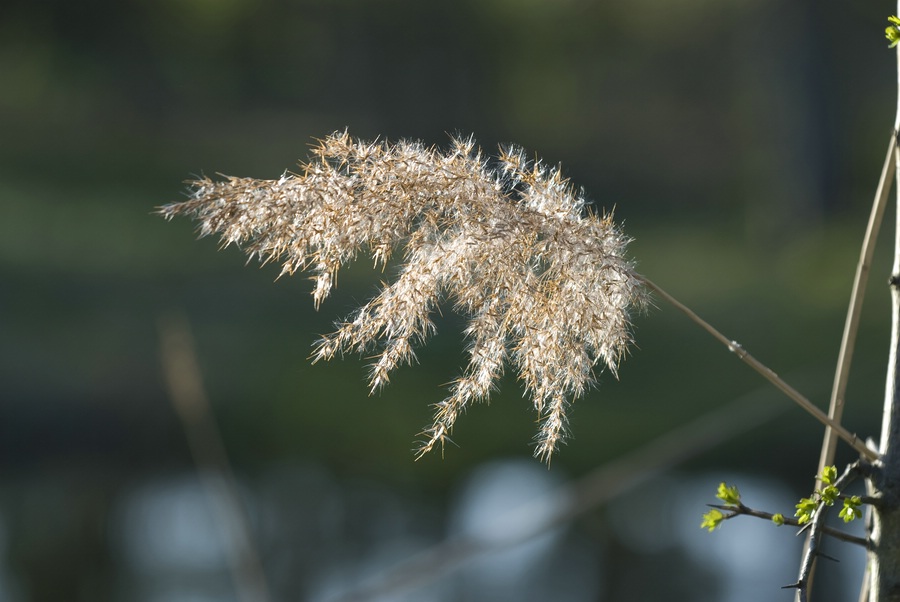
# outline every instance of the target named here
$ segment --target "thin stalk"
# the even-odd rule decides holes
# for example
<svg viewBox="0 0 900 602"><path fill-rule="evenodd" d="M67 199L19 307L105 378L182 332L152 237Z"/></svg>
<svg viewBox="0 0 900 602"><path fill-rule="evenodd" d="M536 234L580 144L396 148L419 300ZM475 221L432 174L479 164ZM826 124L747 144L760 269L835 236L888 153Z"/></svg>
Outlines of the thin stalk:
<svg viewBox="0 0 900 602"><path fill-rule="evenodd" d="M762 519L768 521L772 521L775 514L748 507L742 504L736 507L734 506L715 504L707 504L707 506L729 513L724 516L724 520L728 520L740 516L749 516ZM821 532L843 542L850 543L863 547L867 546L867 540L863 537L855 536L835 528L823 525L821 528ZM783 524L800 528L806 528L797 519L782 516ZM807 522L806 527L811 526Z"/></svg>
<svg viewBox="0 0 900 602"><path fill-rule="evenodd" d="M831 396L828 416L840 424L843 414L846 390L866 288L872 260L894 176L895 155L897 150L897 138L892 131L887 152L873 202L857 266L840 347ZM830 427L826 426L824 434L817 475L822 475L825 467L833 465L838 438ZM815 570L814 563L808 574L807 588L811 591ZM812 542L811 538L807 536L804 546L803 557L807 558ZM822 484L817 477L816 488L820 488Z"/></svg>
<svg viewBox="0 0 900 602"><path fill-rule="evenodd" d="M253 539L248 517L240 499L236 481L219 431L214 421L209 401L203 383L187 318L182 314L174 313L160 318L159 324L160 350L163 372L173 406L184 427L188 443L215 518L228 543L226 552L235 589L235 598L241 602L267 602L270 598L266 579L258 549Z"/></svg>
<svg viewBox="0 0 900 602"><path fill-rule="evenodd" d="M642 282L664 300L680 311L724 345L740 359L790 398L822 424L831 427L838 437L844 440L863 457L871 461L877 460L879 456L877 452L867 447L863 441L831 418L804 396L782 379L773 371L750 354L736 341L729 339L687 307L644 276L639 276Z"/></svg>
<svg viewBox="0 0 900 602"><path fill-rule="evenodd" d="M857 267L840 348L838 360L829 407L829 417L839 424L843 413L846 389L870 269L878 235L882 222L894 176L895 154L897 150L897 138L892 131L887 153L875 195ZM824 467L832 465L834 460L837 437L830 426L826 426L817 474L822 474Z"/></svg>

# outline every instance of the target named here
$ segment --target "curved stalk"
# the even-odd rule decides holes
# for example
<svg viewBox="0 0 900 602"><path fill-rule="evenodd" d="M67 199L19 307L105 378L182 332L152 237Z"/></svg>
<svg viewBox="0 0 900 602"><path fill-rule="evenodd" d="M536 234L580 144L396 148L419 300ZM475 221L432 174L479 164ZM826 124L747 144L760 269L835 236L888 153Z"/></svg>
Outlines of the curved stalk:
<svg viewBox="0 0 900 602"><path fill-rule="evenodd" d="M852 289L831 396L828 415L836 422L840 422L843 414L846 389L867 284L879 230L881 226L890 190L894 177L895 154L897 149L897 137L892 133L864 238ZM817 475L821 474L826 466L831 466L834 462L836 443L838 438L830 427L826 427Z"/></svg>

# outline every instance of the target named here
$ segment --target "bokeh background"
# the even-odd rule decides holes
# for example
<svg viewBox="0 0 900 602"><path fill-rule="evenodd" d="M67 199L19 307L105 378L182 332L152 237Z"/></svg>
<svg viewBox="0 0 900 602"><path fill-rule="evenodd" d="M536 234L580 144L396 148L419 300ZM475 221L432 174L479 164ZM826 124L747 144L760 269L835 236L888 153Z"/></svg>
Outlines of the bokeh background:
<svg viewBox="0 0 900 602"><path fill-rule="evenodd" d="M451 134L474 134L485 150L513 141L563 170L600 209L611 210L630 236L638 268L826 407L857 255L895 110L895 60L882 35L892 4L802 0L444 0L90 0L83 2L11 0L0 14L0 601L397 600L792 600L800 542L789 529L741 518L708 535L698 525L721 480L739 484L749 505L791 515L796 498L810 494L822 429L685 318L663 305L635 318L636 345L616 379L610 374L571 410L572 439L548 469L530 457L536 416L511 376L489 405L472 408L456 427L454 446L415 462L410 449L464 360L459 317L446 307L417 367L400 370L383 394L367 397L364 358L311 366L307 359L315 336L371 295L381 275L362 265L343 274L334 295L315 313L304 276L276 280L278 267L248 265L239 250L197 238L186 219L169 223L152 214L156 206L185 198L184 180L203 173L276 178L305 156L312 139L346 127L359 138L414 138L442 146ZM735 403L745 410L724 418L721 443L704 447L693 436L664 458L647 457L608 479L610 495L518 548L467 556L439 543L468 534L496 544L522 530L516 508L616 464L691 421ZM887 286L891 233L888 227L876 260L849 392L846 425L863 436L878 434L889 319ZM192 440L166 389L161 357L161 324L187 324L209 402L201 437ZM852 599L861 575L862 551L835 545L841 564L820 574L829 599ZM216 457L220 441L231 472L212 471L197 458ZM527 526L560 510L550 501L534 505ZM425 552L434 561L393 569Z"/></svg>

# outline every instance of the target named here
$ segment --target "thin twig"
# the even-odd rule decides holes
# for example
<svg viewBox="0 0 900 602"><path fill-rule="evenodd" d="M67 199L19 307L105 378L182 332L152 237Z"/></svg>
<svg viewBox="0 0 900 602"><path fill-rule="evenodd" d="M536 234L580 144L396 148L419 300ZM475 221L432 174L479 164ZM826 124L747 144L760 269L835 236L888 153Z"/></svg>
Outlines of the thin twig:
<svg viewBox="0 0 900 602"><path fill-rule="evenodd" d="M894 166L897 149L897 137L892 131L880 178L876 190L863 242L852 288L839 354L830 401L828 415L836 422L841 423L844 407L846 390L870 268L895 172ZM825 427L817 475L821 475L826 467L833 465L836 449L837 437L830 427ZM808 536L803 547L803 557L806 557L811 542ZM814 566L809 575L809 589L811 589L815 571ZM821 487L821 482L817 479L816 488Z"/></svg>
<svg viewBox="0 0 900 602"><path fill-rule="evenodd" d="M829 415L836 423L841 421L844 405L846 388L869 274L876 243L895 173L894 165L897 148L897 135L892 131L887 153L873 203L856 271L842 339L830 402ZM818 472L815 474L821 474L825 467L833 465L837 437L830 427L826 427Z"/></svg>
<svg viewBox="0 0 900 602"><path fill-rule="evenodd" d="M757 510L741 504L737 506L729 505L707 504L707 506L728 512L722 520L727 520L737 516L750 516L766 520L771 521L775 515L773 513ZM852 535L848 533L828 526L823 526L822 532L834 538L844 542L859 545L864 547L868 545L867 539L859 536ZM783 516L782 519L785 525L797 527L803 527L797 519Z"/></svg>
<svg viewBox="0 0 900 602"><path fill-rule="evenodd" d="M192 455L213 510L223 531L229 535L233 544L227 550L237 599L243 602L264 602L269 600L268 588L258 552L253 542L247 516L240 502L235 481L220 434L213 420L208 399L203 384L187 319L183 314L174 313L159 319L160 351L163 371L172 403L183 425Z"/></svg>
<svg viewBox="0 0 900 602"><path fill-rule="evenodd" d="M640 275L641 281L650 289L687 316L735 354L745 363L775 386L821 423L832 428L835 433L849 444L863 457L871 461L879 458L878 453L867 447L862 440L832 419L808 399L783 380L773 371L750 354L736 341L729 339L687 307L647 278Z"/></svg>

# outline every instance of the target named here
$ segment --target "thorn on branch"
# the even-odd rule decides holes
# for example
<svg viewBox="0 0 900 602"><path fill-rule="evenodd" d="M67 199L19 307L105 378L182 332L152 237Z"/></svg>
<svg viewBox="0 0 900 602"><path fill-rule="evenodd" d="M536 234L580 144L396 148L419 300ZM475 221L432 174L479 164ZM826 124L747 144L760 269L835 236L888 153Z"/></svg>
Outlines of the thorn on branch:
<svg viewBox="0 0 900 602"><path fill-rule="evenodd" d="M840 562L840 560L836 558L826 554L820 551L819 550L815 556L819 557L838 563Z"/></svg>

